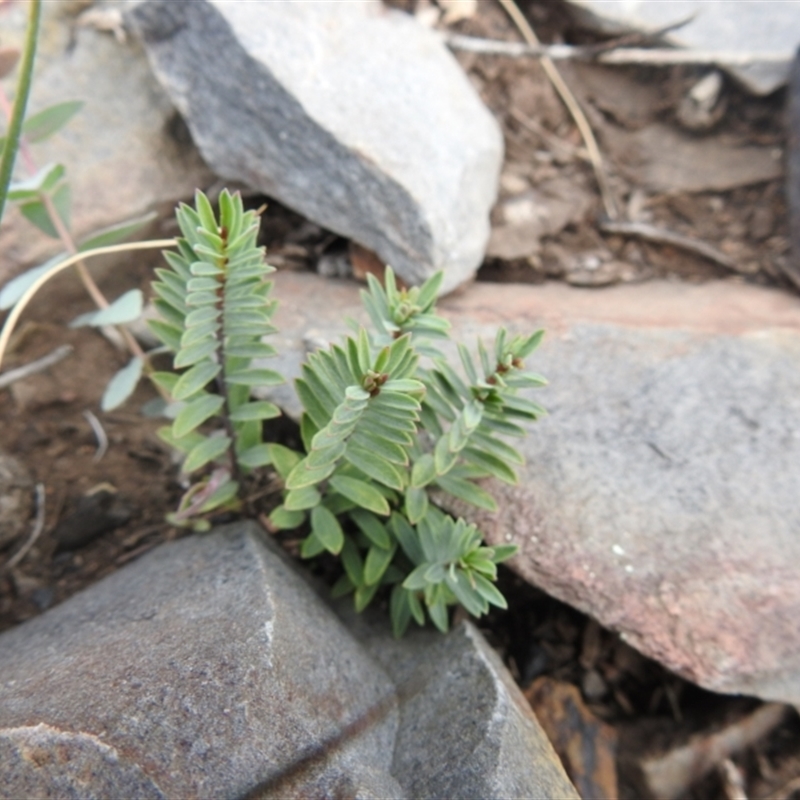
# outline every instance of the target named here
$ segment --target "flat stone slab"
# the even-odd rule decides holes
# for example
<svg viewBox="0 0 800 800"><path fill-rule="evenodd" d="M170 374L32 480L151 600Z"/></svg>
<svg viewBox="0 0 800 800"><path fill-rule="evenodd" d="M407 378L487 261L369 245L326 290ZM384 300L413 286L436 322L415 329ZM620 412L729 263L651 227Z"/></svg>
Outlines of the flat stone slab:
<svg viewBox="0 0 800 800"><path fill-rule="evenodd" d="M786 293L726 281L700 285L654 282L595 291L555 285L531 286L477 283L441 304L458 338L472 345L477 334L489 339L498 325L526 331L545 326L549 335L529 363L549 378L550 386L534 395L551 413L533 427L523 447L528 461L519 486L491 485L502 507L496 516L455 508L478 521L491 543L515 541L522 550L510 565L531 582L621 632L629 643L683 676L710 689L800 703L800 588L795 567L800 561L800 511L796 502L800 486L800 300ZM293 273L279 273L276 280L281 368L296 376L305 350L346 331L345 317L362 319L356 285ZM281 387L275 398L297 412L290 387Z"/></svg>
<svg viewBox="0 0 800 800"><path fill-rule="evenodd" d="M141 36L156 74L185 119L203 156L220 176L242 182L277 199L316 222L378 253L408 283L418 283L439 269L445 270L444 292L471 278L482 260L489 233L489 212L495 199L504 146L499 127L444 44L409 15L387 8L378 0L345 3L271 2L253 3L212 0L178 3L168 0L146 0L127 17ZM225 70L221 68L213 54L224 54Z"/></svg>
<svg viewBox="0 0 800 800"><path fill-rule="evenodd" d="M624 0L569 0L570 4L580 10L584 19L607 31L621 29L651 31L689 19L686 24L666 35L667 41L678 46L702 52L720 52L746 56L750 54L785 54L785 59L760 61L745 66L730 65L726 68L751 92L761 95L769 94L786 83L794 53L800 41L800 2L793 0L766 3L748 2L710 2L706 0Z"/></svg>

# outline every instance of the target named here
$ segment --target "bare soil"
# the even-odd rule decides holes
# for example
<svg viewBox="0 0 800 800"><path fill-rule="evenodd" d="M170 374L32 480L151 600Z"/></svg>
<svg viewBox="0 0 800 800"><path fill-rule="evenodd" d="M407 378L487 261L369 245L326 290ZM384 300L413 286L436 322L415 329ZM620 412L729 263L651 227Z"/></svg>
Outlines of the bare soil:
<svg viewBox="0 0 800 800"><path fill-rule="evenodd" d="M731 259L733 269L671 245L601 232L604 212L574 124L536 61L460 53L456 55L503 128L507 148L500 199L494 213L495 249L517 250L513 257L488 256L478 280L536 283L554 279L590 286L663 277L687 281L738 280L795 290L786 276L789 243L782 175L729 190L657 191L646 187L648 165L625 163L618 141L657 124L681 131L676 108L700 73L687 68L626 68L600 77L585 65L564 69L600 140L615 197L624 214L710 244ZM102 415L98 403L107 382L127 358L94 330L69 330L67 323L90 306L74 276L59 277L37 297L16 333L4 369L25 364L66 342L75 349L70 357L41 374L22 380L0 394L1 449L19 459L44 490L44 530L16 568L4 568L19 542L0 555L0 631L31 618L160 544L187 533L165 524L165 513L175 509L182 491L174 457L155 433L162 422L145 417L140 410L156 394L144 383L122 410ZM662 752L694 735L734 724L759 705L754 701L721 697L696 688L642 657L589 618L540 593L506 571L501 583L512 610L490 616L482 626L524 689L545 675L580 688L589 715L609 725L580 734L585 759L596 758L600 749L611 747L621 797L642 797L635 766L647 752ZM795 716L734 759L744 778L749 797L800 798L800 724ZM724 115L709 129L690 136L736 146L784 148L783 91L766 98L750 98L726 78ZM315 269L324 257L347 261L347 243L273 202L263 216L262 238L275 265L283 269ZM576 27L559 3L522 3L542 41L584 43L597 38ZM540 202L543 186L555 210L539 236L520 241L509 227L515 208L529 196ZM519 38L499 6L480 1L478 14L453 26L460 33L511 41ZM147 293L157 256L138 257L106 278L101 287L111 298L136 285ZM278 486L268 475L248 488L247 514L263 520L276 500ZM707 799L733 797L716 768L684 796ZM284 420L275 424L272 434L289 442L297 433ZM108 440L107 451L99 453L100 441L86 412L94 413ZM418 1L394 2L412 13Z"/></svg>

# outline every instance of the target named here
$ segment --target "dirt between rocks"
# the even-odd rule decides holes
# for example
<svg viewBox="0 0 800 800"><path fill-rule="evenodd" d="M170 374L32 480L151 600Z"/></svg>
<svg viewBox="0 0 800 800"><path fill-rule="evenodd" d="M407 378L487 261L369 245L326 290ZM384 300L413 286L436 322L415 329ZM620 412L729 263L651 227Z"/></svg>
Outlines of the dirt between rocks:
<svg viewBox="0 0 800 800"><path fill-rule="evenodd" d="M680 281L747 281L796 291L786 276L789 243L781 155L786 142L783 91L765 98L750 98L726 77L722 98L726 108L706 131L688 130L679 120L680 102L703 72L689 68L604 68L576 64L562 68L599 138L613 192L625 217L710 244L726 258L728 267L670 244L601 231L602 206L575 126L536 61L457 52L457 57L502 127L507 148L500 197L493 214L493 235L478 280L539 283L553 279L589 287L667 277ZM102 415L98 404L106 383L127 359L95 331L67 329L67 322L91 306L73 275L57 278L35 299L13 339L3 370L26 364L65 343L75 348L69 358L0 392L0 447L21 462L44 492L42 533L23 560L11 570L5 567L20 541L0 553L0 632L38 614L166 540L187 534L163 522L182 494L175 458L155 434L162 422L142 416L139 409L156 394L144 383L122 410ZM596 776L595 790L630 798L642 796L641 765L689 740L703 748L702 733L740 724L759 704L713 695L686 683L636 653L591 620L504 572L502 583L512 611L492 614L482 626L534 703L563 694L536 681L546 678L580 689L584 727L573 725L560 751L574 780L592 771L588 762L617 764L615 776ZM271 201L261 226L270 262L282 269L350 269L347 243ZM734 759L751 797L800 798L800 722L793 716ZM575 25L559 3L521 4L543 42L587 43L597 39ZM500 7L485 0L474 15L451 26L458 33L517 42L520 38ZM158 255L136 256L100 284L109 298L137 286L147 293ZM717 765L681 796L700 799L733 798L723 767ZM250 514L263 519L277 499L277 486L267 475L248 488ZM711 150L719 156L699 179L691 159L705 159ZM290 423L278 423L273 433L289 442L295 434ZM419 14L432 5L421 1L392 3ZM103 455L94 422L87 412L94 414L109 442ZM667 151L678 154L666 172L655 163ZM291 551L298 544L290 536L284 542Z"/></svg>

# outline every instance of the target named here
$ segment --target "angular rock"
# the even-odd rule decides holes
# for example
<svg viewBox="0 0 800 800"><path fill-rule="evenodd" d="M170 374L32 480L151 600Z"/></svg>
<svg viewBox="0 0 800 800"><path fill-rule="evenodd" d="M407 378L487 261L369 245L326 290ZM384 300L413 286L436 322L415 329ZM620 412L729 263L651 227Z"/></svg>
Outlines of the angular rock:
<svg viewBox="0 0 800 800"><path fill-rule="evenodd" d="M786 83L794 51L800 42L800 2L790 0L765 6L759 3L724 3L701 0L673 0L667 3L656 0L633 0L622 3L617 0L568 0L580 12L583 21L607 32L632 29L648 32L683 21L687 23L665 37L671 44L703 52L721 52L745 55L764 53L772 57L766 61L760 61L744 66L731 65L727 69L752 93L765 96ZM785 59L776 61L772 56L785 53Z"/></svg>
<svg viewBox="0 0 800 800"><path fill-rule="evenodd" d="M618 631L636 648L692 681L716 691L750 694L786 702L800 702L800 590L795 567L800 560L800 510L798 506L800 447L800 305L795 297L778 291L729 282L694 285L656 282L592 292L558 285L535 286L478 284L442 303L457 338L472 345L477 334L489 339L498 325L526 331L542 326L549 331L544 345L529 361L552 382L535 396L551 413L534 426L523 447L528 461L519 486L491 485L502 511L492 516L456 508L479 522L490 542L516 541L522 552L509 563L525 578ZM276 280L281 368L296 376L307 345L334 339L344 331L347 316L363 320L356 285L282 272ZM297 411L288 385L272 396Z"/></svg>
<svg viewBox="0 0 800 800"><path fill-rule="evenodd" d="M401 797L402 791L389 773L398 714L395 692L387 676L348 635L345 629L285 560L264 545L256 525L240 524L163 546L45 614L1 635L0 649L0 796L9 797L56 795L90 797L242 797L253 791L260 797L353 796L367 798Z"/></svg>
<svg viewBox="0 0 800 800"><path fill-rule="evenodd" d="M527 701L496 654L471 622L462 623L445 637L431 630L414 630L398 642L387 631L385 618L378 618L372 625L346 612L347 625L394 680L400 700L400 716L392 771L410 798L524 798L579 798Z"/></svg>
<svg viewBox="0 0 800 800"><path fill-rule="evenodd" d="M71 231L78 240L97 230L154 211L171 210L176 201L190 197L196 187L206 187L215 179L200 158L170 100L153 77L142 48L134 40L120 45L110 34L76 26L74 15L77 3L43 3L43 18L33 86L28 109L29 115L50 105L67 100L83 100L84 106L62 130L47 140L30 147L39 167L51 162L64 163L72 192ZM22 217L16 209L7 206L0 231L0 286L22 269L62 249ZM3 11L3 44L22 40L27 12L22 5ZM16 80L16 73L5 82Z"/></svg>
<svg viewBox="0 0 800 800"><path fill-rule="evenodd" d="M200 0L178 3L168 0L146 0L128 16L142 38L156 74L185 118L206 161L224 178L238 180L275 198L316 222L374 251L408 283L418 283L440 268L445 270L444 292L470 278L481 261L489 234L488 213L495 199L503 148L499 128L442 42L407 15L386 8L377 0L354 3L233 3L226 0Z"/></svg>

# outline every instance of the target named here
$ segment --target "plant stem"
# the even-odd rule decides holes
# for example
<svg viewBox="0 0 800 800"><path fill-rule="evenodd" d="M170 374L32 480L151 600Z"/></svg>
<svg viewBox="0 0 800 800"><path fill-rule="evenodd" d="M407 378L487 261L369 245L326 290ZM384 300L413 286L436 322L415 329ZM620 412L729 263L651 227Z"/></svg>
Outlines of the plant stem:
<svg viewBox="0 0 800 800"><path fill-rule="evenodd" d="M18 85L5 144L0 162L0 219L2 219L3 212L11 179L14 162L19 145L23 122L30 90L38 36L38 32L41 15L41 0L31 0L28 25L25 42L25 46Z"/></svg>
<svg viewBox="0 0 800 800"><path fill-rule="evenodd" d="M74 255L59 263L46 273L38 278L25 292L11 310L0 333L0 365L1 363L11 335L16 324L24 309L33 297L43 285L58 273L72 266L81 259L99 255L140 250L173 247L177 245L177 241L172 239L129 243L97 248Z"/></svg>

